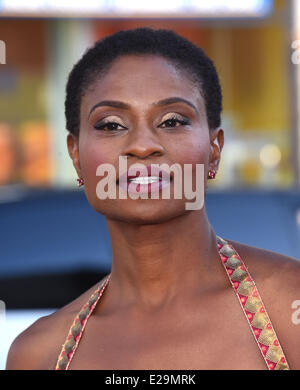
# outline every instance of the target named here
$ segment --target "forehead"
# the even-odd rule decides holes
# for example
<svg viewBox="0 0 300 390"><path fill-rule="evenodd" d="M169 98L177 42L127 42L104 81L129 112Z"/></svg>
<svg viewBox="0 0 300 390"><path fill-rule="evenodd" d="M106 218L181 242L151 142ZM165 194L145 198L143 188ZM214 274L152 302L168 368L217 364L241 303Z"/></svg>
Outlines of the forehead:
<svg viewBox="0 0 300 390"><path fill-rule="evenodd" d="M100 100L120 100L150 104L156 101L173 96L181 97L190 100L200 108L204 106L204 102L200 92L199 86L188 73L187 71L162 57L153 55L127 55L118 58L109 66L107 70L92 83L86 92L82 100L82 105L88 106Z"/></svg>

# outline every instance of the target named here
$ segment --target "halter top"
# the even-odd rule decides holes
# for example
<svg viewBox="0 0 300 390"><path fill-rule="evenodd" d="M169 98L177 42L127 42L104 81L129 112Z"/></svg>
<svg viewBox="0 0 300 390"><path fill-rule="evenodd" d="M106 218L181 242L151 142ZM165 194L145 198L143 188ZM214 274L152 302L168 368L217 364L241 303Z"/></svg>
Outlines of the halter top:
<svg viewBox="0 0 300 390"><path fill-rule="evenodd" d="M244 263L232 245L217 235L217 245L221 261L237 298L244 313L255 341L269 370L290 370L289 366L265 307L259 293L257 288ZM62 346L61 351L58 357L55 370L68 370L73 357L78 346L88 320L101 297L110 279L110 273L91 296L87 303L85 303L75 318L70 328L65 342Z"/></svg>

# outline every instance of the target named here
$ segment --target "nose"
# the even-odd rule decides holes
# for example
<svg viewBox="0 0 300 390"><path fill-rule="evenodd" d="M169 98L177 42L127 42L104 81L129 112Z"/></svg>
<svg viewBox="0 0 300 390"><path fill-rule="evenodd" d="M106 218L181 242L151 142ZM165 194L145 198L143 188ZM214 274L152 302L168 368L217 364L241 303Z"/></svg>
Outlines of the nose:
<svg viewBox="0 0 300 390"><path fill-rule="evenodd" d="M124 147L121 154L124 156L133 157L137 157L140 159L146 159L151 156L160 156L164 154L164 148L160 141L158 136L154 132L154 131L147 126L142 126L142 127L134 129L130 133L129 131L126 144Z"/></svg>

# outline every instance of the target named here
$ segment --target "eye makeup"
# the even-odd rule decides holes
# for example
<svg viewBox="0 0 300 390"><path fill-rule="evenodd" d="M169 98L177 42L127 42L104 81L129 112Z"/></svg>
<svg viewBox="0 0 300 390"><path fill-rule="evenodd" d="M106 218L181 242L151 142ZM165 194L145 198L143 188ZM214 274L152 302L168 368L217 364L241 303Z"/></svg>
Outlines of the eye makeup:
<svg viewBox="0 0 300 390"><path fill-rule="evenodd" d="M165 115L164 115L161 121L160 125L158 125L158 127L163 128L170 128L174 127L185 126L190 125L191 122L190 121L187 117L180 115L182 114L174 113L169 113Z"/></svg>
<svg viewBox="0 0 300 390"><path fill-rule="evenodd" d="M106 131L110 131L123 130L128 128L124 125L122 120L117 116L109 116L107 117L102 119L96 122L96 123L93 127L97 130Z"/></svg>

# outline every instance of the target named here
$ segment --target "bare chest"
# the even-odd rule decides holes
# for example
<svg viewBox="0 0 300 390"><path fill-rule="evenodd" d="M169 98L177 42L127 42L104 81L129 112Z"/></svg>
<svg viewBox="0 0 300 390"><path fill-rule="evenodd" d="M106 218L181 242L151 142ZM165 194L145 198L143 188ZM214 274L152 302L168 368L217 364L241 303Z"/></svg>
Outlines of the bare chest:
<svg viewBox="0 0 300 390"><path fill-rule="evenodd" d="M158 370L179 370L188 369L192 370L209 369L268 369L238 302L232 301L235 303L227 307L223 305L208 305L207 309L197 312L168 319L157 317L150 318L143 324L136 324L127 318L111 320L90 319L71 364L69 369L139 370Z"/></svg>

